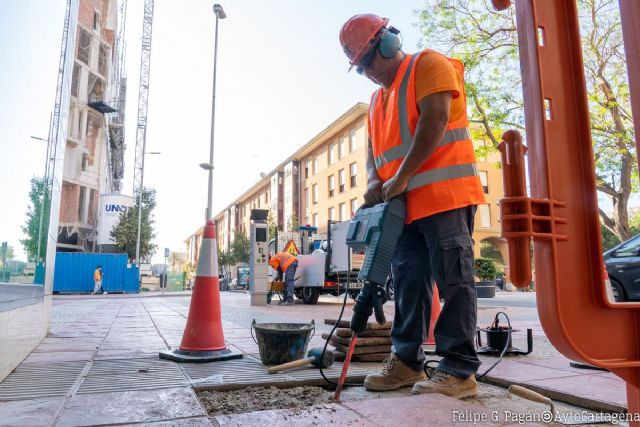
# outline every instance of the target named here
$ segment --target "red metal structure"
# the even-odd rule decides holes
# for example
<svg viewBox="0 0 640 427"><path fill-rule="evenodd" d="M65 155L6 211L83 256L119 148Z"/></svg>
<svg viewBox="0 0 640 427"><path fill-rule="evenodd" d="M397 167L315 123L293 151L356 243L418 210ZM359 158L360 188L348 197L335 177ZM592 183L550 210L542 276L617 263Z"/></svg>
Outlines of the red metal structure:
<svg viewBox="0 0 640 427"><path fill-rule="evenodd" d="M533 238L536 273L537 304L542 326L553 345L568 358L608 369L626 381L629 413L640 413L640 303L613 303L607 297L603 277L603 263L591 134L576 0L515 0L524 95L530 190L530 198L523 191L523 147L517 135L506 133L502 146L506 196L501 202L504 236L509 240L512 277L517 286L523 287L529 284L530 270L528 246L529 238ZM621 12L636 136L640 132L640 0L619 0ZM498 9L508 7L508 0L492 0ZM640 426L640 422L630 422L631 426Z"/></svg>

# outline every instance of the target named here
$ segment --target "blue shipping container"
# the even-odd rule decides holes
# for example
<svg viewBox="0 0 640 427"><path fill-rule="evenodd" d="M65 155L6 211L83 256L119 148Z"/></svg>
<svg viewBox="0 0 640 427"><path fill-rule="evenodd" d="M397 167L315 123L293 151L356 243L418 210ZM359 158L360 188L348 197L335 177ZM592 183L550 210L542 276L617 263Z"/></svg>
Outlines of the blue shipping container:
<svg viewBox="0 0 640 427"><path fill-rule="evenodd" d="M92 292L94 288L93 273L98 265L102 265L103 275L103 289L107 292L139 293L138 269L135 265L127 266L128 258L126 254L77 253L68 253L58 252L56 256L53 287L53 292L70 293L77 293Z"/></svg>

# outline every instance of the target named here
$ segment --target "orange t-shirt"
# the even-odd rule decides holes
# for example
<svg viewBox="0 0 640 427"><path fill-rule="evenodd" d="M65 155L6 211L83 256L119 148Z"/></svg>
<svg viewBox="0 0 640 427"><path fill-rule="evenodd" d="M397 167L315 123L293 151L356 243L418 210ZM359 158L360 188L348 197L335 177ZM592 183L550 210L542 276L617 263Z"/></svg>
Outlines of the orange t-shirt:
<svg viewBox="0 0 640 427"><path fill-rule="evenodd" d="M453 95L450 113L450 121L456 121L460 119L464 113L466 108L465 101L460 95L464 91L462 77L448 59L443 55L437 52L428 51L423 53L415 64L415 82L416 104L425 97L434 93L447 91L451 91ZM383 93L385 104L387 96L387 90L383 89Z"/></svg>

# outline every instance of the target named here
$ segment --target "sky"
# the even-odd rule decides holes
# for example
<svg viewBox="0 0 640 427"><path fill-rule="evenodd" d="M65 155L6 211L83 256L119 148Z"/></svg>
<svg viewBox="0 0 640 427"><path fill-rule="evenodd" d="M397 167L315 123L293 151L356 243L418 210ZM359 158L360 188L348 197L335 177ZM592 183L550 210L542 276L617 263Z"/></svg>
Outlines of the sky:
<svg viewBox="0 0 640 427"><path fill-rule="evenodd" d="M215 132L213 210L218 213L259 180L261 172L268 173L357 102L368 102L375 85L355 72L347 73L348 63L338 42L338 34L343 22L356 13L373 13L390 18L390 24L401 30L404 51L413 52L421 39L416 11L423 7L424 0L305 0L277 0L269 2L257 0L220 1L228 17L219 23ZM207 173L197 166L209 159L215 18L210 0L156 0L154 12L147 131L147 150L163 154L146 156L144 183L157 191L157 205L155 213L158 250L152 261L161 263L164 250L184 251L183 241L204 223L207 200ZM8 241L15 251L16 259L27 260L19 241L23 236L20 227L25 224L30 178L44 174L46 144L29 136L47 137L50 114L53 108L64 13L64 0L0 0L0 92L3 101L0 105L0 200L0 241ZM128 0L126 29L126 71L128 79L125 141L127 148L122 193L132 194L143 0Z"/></svg>

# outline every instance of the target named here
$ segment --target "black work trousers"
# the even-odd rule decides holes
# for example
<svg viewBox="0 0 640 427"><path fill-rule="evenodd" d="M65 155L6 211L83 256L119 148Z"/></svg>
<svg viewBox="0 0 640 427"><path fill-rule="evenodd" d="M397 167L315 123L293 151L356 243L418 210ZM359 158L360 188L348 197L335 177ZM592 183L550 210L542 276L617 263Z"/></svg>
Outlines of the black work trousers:
<svg viewBox="0 0 640 427"><path fill-rule="evenodd" d="M425 340L429 327L434 280L445 303L435 327L436 354L443 356L437 369L464 379L476 373L480 365L474 343L477 321L477 299L474 279L472 234L476 206L467 206L416 220L406 225L399 239L392 261L392 269L395 291L395 314L392 332L392 351L402 360L418 370L426 358L421 345Z"/></svg>

